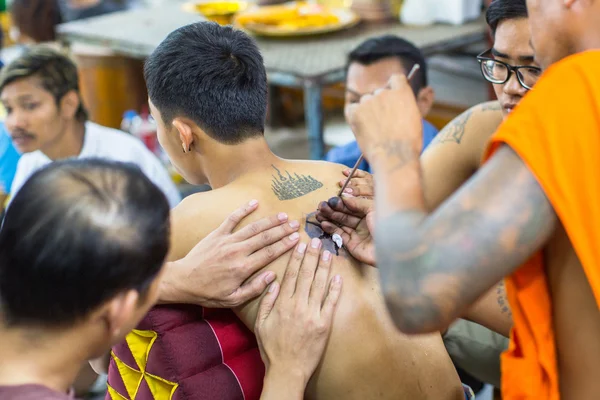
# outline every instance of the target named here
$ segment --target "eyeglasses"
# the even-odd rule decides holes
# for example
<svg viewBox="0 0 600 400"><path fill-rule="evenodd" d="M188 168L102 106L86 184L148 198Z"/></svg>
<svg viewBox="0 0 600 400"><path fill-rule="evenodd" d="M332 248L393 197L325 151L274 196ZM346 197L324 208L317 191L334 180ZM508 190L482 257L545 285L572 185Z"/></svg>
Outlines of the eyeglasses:
<svg viewBox="0 0 600 400"><path fill-rule="evenodd" d="M495 84L504 84L510 79L513 72L516 73L517 78L521 86L528 90L532 89L535 84L538 80L542 73L541 68L530 66L513 66L504 62L485 56L492 50L487 50L477 56L477 59L480 64L483 77L488 81Z"/></svg>

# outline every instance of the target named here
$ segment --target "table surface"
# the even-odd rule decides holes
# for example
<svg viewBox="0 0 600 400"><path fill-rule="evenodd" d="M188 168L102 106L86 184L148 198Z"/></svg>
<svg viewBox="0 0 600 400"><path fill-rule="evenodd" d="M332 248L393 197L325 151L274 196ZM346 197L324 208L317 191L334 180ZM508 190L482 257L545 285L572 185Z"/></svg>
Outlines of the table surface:
<svg viewBox="0 0 600 400"><path fill-rule="evenodd" d="M425 27L409 27L394 23L372 25L363 23L351 29L321 36L296 38L255 38L263 55L266 69L271 73L284 73L302 79L316 79L332 73L343 71L347 54L360 43L370 37L386 34L393 34L403 37L422 49L426 55L440 52L449 47L456 48L483 39L485 34L485 23L481 20L459 26L437 25ZM136 58L144 58L151 54L154 48L172 31L182 26L204 20L201 16L183 11L178 2L171 5L115 13L91 19L72 22L60 25L58 31L61 39L71 43L79 43L100 46L121 54Z"/></svg>

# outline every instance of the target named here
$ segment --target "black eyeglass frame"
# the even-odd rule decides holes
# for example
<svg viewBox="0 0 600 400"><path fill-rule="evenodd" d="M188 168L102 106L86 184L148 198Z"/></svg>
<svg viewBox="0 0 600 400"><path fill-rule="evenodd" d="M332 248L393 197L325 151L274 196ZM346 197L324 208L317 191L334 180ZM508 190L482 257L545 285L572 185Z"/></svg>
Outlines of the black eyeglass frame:
<svg viewBox="0 0 600 400"><path fill-rule="evenodd" d="M532 66L514 66L502 61L500 61L490 57L486 57L485 54L490 53L492 49L488 49L477 56L477 59L480 65L480 70L485 80L494 84L504 84L510 80L513 73L514 72L520 85L524 88L528 90L534 89L525 84L522 79L520 74L517 72L521 69L531 69L536 70L541 73L542 69L538 67ZM483 61L493 61L502 65L506 67L508 72L506 79L502 80L493 80L485 74L484 69Z"/></svg>

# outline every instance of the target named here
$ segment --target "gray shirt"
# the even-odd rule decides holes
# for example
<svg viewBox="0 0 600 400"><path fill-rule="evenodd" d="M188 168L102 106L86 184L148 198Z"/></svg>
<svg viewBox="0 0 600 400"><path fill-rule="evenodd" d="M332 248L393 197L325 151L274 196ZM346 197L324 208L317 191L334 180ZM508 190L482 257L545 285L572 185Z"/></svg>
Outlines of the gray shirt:
<svg viewBox="0 0 600 400"><path fill-rule="evenodd" d="M122 11L126 10L135 5L139 2L135 0L101 0L97 5L89 7L79 8L70 7L67 0L60 0L61 11L64 21L71 21L95 17L98 16L114 12Z"/></svg>

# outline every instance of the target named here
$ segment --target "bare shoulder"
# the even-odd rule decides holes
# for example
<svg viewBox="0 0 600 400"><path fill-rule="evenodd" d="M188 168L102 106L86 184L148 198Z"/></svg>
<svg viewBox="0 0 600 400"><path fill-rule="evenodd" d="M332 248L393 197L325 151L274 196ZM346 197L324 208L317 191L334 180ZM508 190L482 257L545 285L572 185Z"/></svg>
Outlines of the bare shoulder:
<svg viewBox="0 0 600 400"><path fill-rule="evenodd" d="M194 194L185 198L180 204L171 211L171 249L169 255L169 260L174 260L183 257L201 240L217 228L224 220L228 214L236 208L227 194L227 190L220 189L220 190L211 191ZM240 198L240 205L243 203Z"/></svg>
<svg viewBox="0 0 600 400"><path fill-rule="evenodd" d="M436 145L448 143L460 144L467 140L476 140L480 139L487 140L496 130L502 121L502 112L500 104L496 101L476 105L467 110L453 120L445 126L436 137L431 145Z"/></svg>

